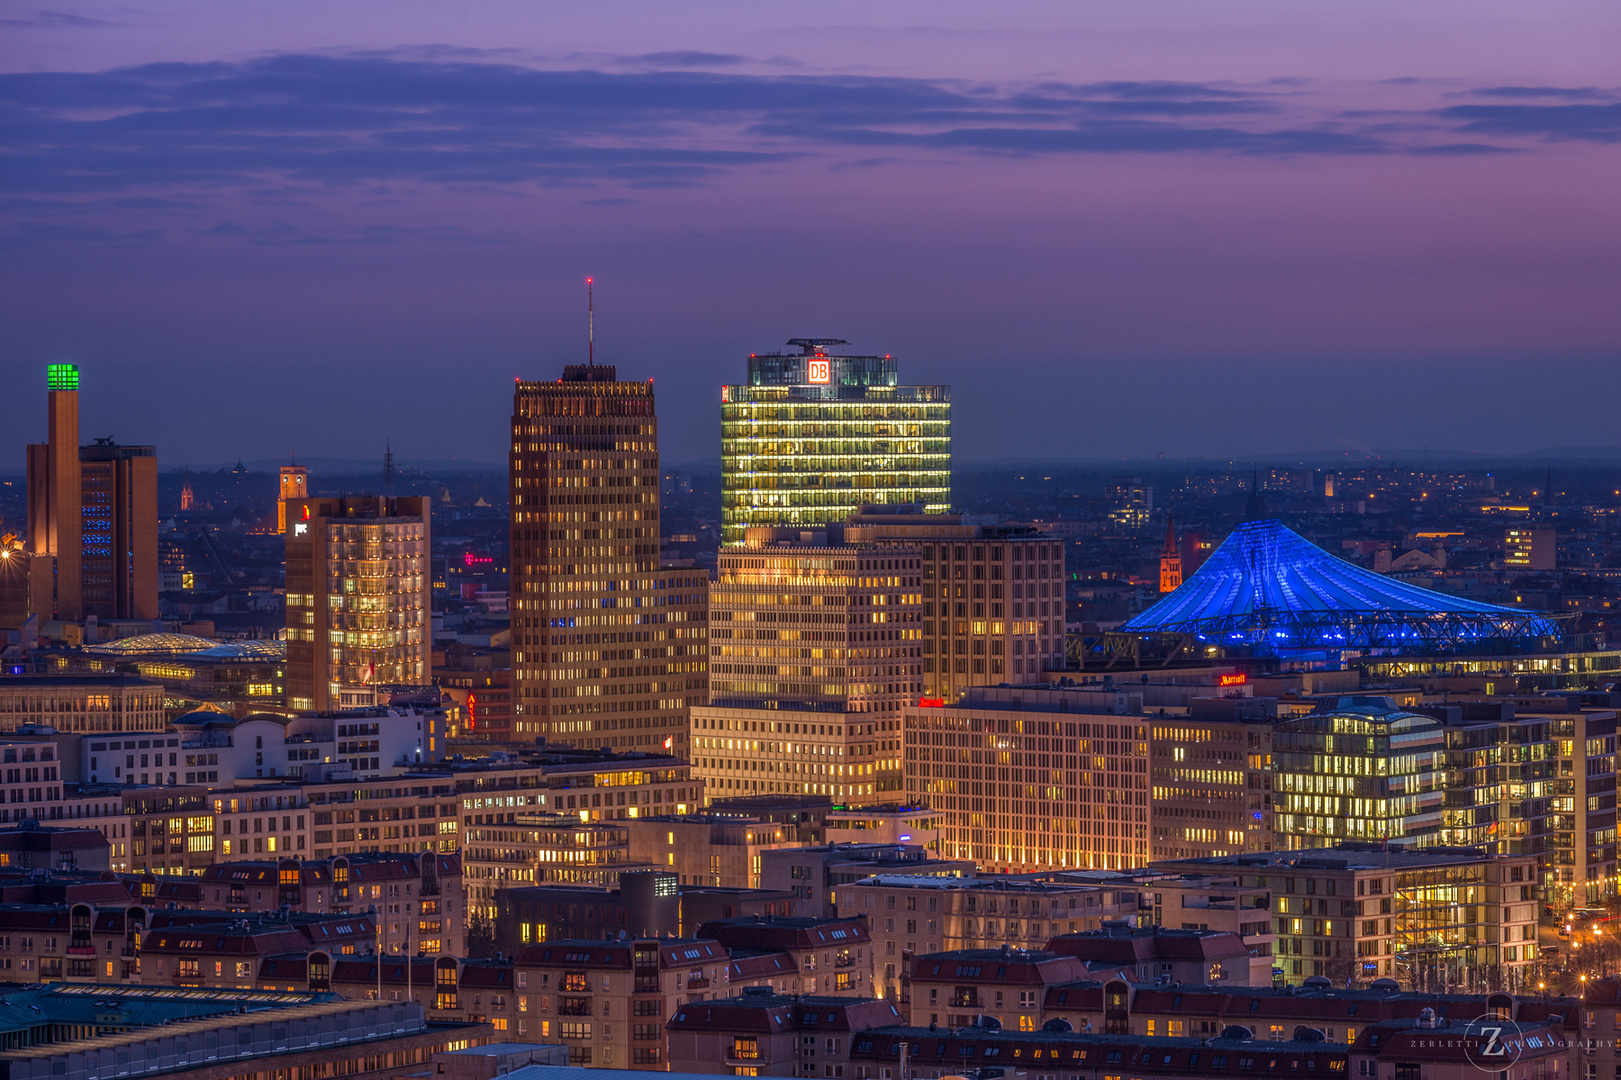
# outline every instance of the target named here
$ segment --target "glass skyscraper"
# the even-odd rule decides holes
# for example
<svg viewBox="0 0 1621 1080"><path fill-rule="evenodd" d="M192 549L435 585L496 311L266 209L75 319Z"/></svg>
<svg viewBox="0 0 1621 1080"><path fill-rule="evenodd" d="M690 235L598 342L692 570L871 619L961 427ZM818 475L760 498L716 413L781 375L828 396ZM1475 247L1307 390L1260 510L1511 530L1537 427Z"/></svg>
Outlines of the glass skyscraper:
<svg viewBox="0 0 1621 1080"><path fill-rule="evenodd" d="M849 344L838 339L791 339L800 352L750 355L747 384L723 386L723 539L726 544L742 543L747 526L814 526L843 520L865 504L922 504L927 512L944 512L950 506L950 392L948 386L902 386L893 356L833 356L828 349Z"/></svg>

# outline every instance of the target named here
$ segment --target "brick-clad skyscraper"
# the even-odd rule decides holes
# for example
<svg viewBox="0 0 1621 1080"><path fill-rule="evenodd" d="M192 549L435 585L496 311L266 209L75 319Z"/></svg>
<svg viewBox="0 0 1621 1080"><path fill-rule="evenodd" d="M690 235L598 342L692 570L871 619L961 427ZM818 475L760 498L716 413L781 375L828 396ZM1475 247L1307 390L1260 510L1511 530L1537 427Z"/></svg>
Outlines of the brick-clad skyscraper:
<svg viewBox="0 0 1621 1080"><path fill-rule="evenodd" d="M700 570L659 568L659 458L652 382L618 382L614 365L570 365L558 382L519 382L515 390L510 461L511 525L511 601L515 683L514 738L594 746L683 750L690 705L706 700L707 574Z"/></svg>
<svg viewBox="0 0 1621 1080"><path fill-rule="evenodd" d="M82 485L80 462L78 400L79 372L74 365L54 364L48 367L48 442L27 446L29 547L34 555L55 558L55 598L42 588L33 600L33 611L40 613L42 621L53 616L73 620L82 619Z"/></svg>
<svg viewBox="0 0 1621 1080"><path fill-rule="evenodd" d="M48 442L27 447L27 486L30 554L26 612L73 621L87 618L149 620L159 615L157 463L153 446L120 446L105 437L88 446L78 445L78 369L69 363L48 365Z"/></svg>

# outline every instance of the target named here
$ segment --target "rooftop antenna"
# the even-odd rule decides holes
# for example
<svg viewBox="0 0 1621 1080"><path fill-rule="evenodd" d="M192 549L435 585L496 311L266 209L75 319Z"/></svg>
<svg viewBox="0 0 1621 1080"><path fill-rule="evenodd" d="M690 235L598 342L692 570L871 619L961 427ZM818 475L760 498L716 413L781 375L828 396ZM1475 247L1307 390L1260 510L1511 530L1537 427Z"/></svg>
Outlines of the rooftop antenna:
<svg viewBox="0 0 1621 1080"><path fill-rule="evenodd" d="M386 443L383 471L385 494L392 494L395 471L391 447L391 441Z"/></svg>
<svg viewBox="0 0 1621 1080"><path fill-rule="evenodd" d="M588 276L587 280L588 290L588 366L594 366L594 279Z"/></svg>

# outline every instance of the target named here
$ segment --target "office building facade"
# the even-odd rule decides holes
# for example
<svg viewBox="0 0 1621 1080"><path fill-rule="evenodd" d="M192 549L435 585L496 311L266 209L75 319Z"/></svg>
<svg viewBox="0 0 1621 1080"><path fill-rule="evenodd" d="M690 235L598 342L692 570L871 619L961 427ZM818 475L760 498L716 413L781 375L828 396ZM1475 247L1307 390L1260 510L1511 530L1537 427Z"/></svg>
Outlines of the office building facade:
<svg viewBox="0 0 1621 1080"><path fill-rule="evenodd" d="M80 449L81 501L81 599L83 615L105 619L150 620L159 616L157 473L156 450L150 446L120 446L106 438Z"/></svg>
<svg viewBox="0 0 1621 1080"><path fill-rule="evenodd" d="M792 339L799 353L750 355L747 383L722 387L723 542L741 544L748 526L819 526L841 521L867 503L921 503L932 513L950 506L950 389L945 386L902 386L893 356L835 356L827 350L848 344L836 339Z"/></svg>
<svg viewBox="0 0 1621 1080"><path fill-rule="evenodd" d="M79 372L73 364L48 365L48 442L27 447L28 547L32 557L27 605L43 619L152 619L158 616L157 462L153 446L119 446L110 439L97 439L91 446L79 446L78 392Z"/></svg>
<svg viewBox="0 0 1621 1080"><path fill-rule="evenodd" d="M1514 527L1505 530L1504 543L1504 568L1512 572L1524 572L1553 571L1557 564L1557 537L1554 530Z"/></svg>
<svg viewBox="0 0 1621 1080"><path fill-rule="evenodd" d="M26 725L48 726L58 731L91 734L164 732L167 722L162 685L127 675L28 674L0 679L0 732L14 732Z"/></svg>
<svg viewBox="0 0 1621 1080"><path fill-rule="evenodd" d="M619 382L611 365L570 365L557 382L519 382L515 388L510 459L511 535L511 598L514 668L513 728L516 739L594 746L678 749L686 740L689 707L704 700L707 674L707 573L660 566L658 441L652 382Z"/></svg>
<svg viewBox="0 0 1621 1080"><path fill-rule="evenodd" d="M1414 850L1381 844L1347 844L1325 851L1281 851L1218 858L1156 862L1153 869L1179 874L1238 873L1239 891L1266 890L1277 937L1274 965L1285 982L1297 986L1312 976L1326 977L1336 986L1382 978L1396 979L1404 988L1435 991L1530 990L1538 954L1536 862L1532 855L1490 855L1475 849Z"/></svg>
<svg viewBox="0 0 1621 1080"><path fill-rule="evenodd" d="M341 706L363 704L379 685L421 686L429 683L430 539L430 499L416 496L350 496L293 500L286 505L292 518L286 538L287 682L288 706L297 712L326 712Z"/></svg>
<svg viewBox="0 0 1621 1080"><path fill-rule="evenodd" d="M904 772L908 799L927 802L941 816L941 856L976 860L989 870L1028 872L1067 869L1124 869L1144 865L1149 855L1149 720L1140 715L1140 699L1118 692L1031 686L972 688L954 705L908 707L904 717Z"/></svg>
<svg viewBox="0 0 1621 1080"><path fill-rule="evenodd" d="M1270 851L1274 844L1272 729L1275 721L1274 703L1248 698L1194 698L1187 715L1150 717L1151 854L1155 859L1221 856L1252 851Z"/></svg>
<svg viewBox="0 0 1621 1080"><path fill-rule="evenodd" d="M900 788L899 728L902 708L922 692L922 564L917 548L827 544L824 533L807 533L805 542L776 539L797 531L754 528L746 546L721 549L718 580L711 590L710 701L692 711L692 759L714 798L748 794L802 794L870 802Z"/></svg>
<svg viewBox="0 0 1621 1080"><path fill-rule="evenodd" d="M979 525L958 514L925 514L923 506L864 506L843 525L845 542L908 546L921 554L923 696L954 702L967 687L1031 680L1043 672L1064 667L1064 543L1028 527Z"/></svg>
<svg viewBox="0 0 1621 1080"><path fill-rule="evenodd" d="M1370 842L1396 841L1417 845L1438 843L1442 820L1442 806L1446 784L1445 735L1439 719L1397 709L1387 697L1344 697L1308 715L1280 722L1273 732L1275 816L1278 847L1289 850L1328 847L1343 841Z"/></svg>

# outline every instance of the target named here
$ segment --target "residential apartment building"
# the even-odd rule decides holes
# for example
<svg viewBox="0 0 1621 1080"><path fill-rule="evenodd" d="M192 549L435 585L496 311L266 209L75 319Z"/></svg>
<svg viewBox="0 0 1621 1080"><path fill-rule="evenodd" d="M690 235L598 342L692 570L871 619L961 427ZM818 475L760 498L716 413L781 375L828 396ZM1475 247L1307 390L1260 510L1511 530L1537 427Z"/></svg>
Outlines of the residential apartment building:
<svg viewBox="0 0 1621 1080"><path fill-rule="evenodd" d="M955 950L918 956L909 977L913 1004L902 1011L914 1024L955 1028L979 1026L983 1017L993 1019L1006 1030L1037 1031L1047 987L1084 979L1089 974L1086 964L1077 958L1048 951L1004 948Z"/></svg>
<svg viewBox="0 0 1621 1080"><path fill-rule="evenodd" d="M1323 976L1337 986L1391 978L1405 988L1437 992L1523 989L1532 983L1537 957L1537 861L1534 855L1490 855L1477 850L1435 847L1404 850L1398 846L1342 844L1334 849L1262 853L1154 863L1154 870L1176 873L1235 875L1240 891L1257 896L1267 889L1277 942L1274 963L1280 979L1294 986L1313 976Z"/></svg>
<svg viewBox="0 0 1621 1080"><path fill-rule="evenodd" d="M846 1072L857 1034L901 1021L898 1012L890 1002L818 995L783 995L764 988L746 988L736 997L716 997L675 1011L668 1024L670 1069L682 1072L714 1072L722 1068L732 1075L798 1077L857 1076L853 1067ZM897 1050L892 1068L898 1069L901 1056Z"/></svg>
<svg viewBox="0 0 1621 1080"><path fill-rule="evenodd" d="M542 737L550 744L686 752L689 707L703 702L707 688L707 573L660 566L658 433L652 382L619 382L614 365L568 365L557 382L517 382L514 393L509 462L511 513L511 597L514 677L513 730L520 741Z"/></svg>
<svg viewBox="0 0 1621 1080"><path fill-rule="evenodd" d="M907 797L937 809L942 825L941 851L945 857L975 860L988 870L1028 872L1081 868L1118 869L1140 866L1148 860L1150 843L1149 760L1150 721L1141 715L1141 698L1122 691L1054 685L970 688L955 704L908 707L904 718Z"/></svg>
<svg viewBox="0 0 1621 1080"><path fill-rule="evenodd" d="M263 965L274 956L319 954L329 962L336 957L374 950L375 925L371 916L289 915L243 921L219 912L191 911L177 913L154 913L151 927L144 933L140 950L140 978L149 984L201 988L253 988L261 983ZM273 989L303 989L293 983Z"/></svg>
<svg viewBox="0 0 1621 1080"><path fill-rule="evenodd" d="M462 857L456 853L389 854L364 853L321 860L289 858L222 863L206 868L198 881L200 905L231 912L272 913L283 910L316 914L369 914L377 927L376 946L386 953L460 956L466 952Z"/></svg>
<svg viewBox="0 0 1621 1080"><path fill-rule="evenodd" d="M683 1005L718 995L729 960L722 946L711 940L631 937L621 941L561 940L530 946L519 953L514 964L520 1036L564 1043L571 1065L665 1071L668 1067L664 1021Z"/></svg>
<svg viewBox="0 0 1621 1080"><path fill-rule="evenodd" d="M1122 978L1130 982L1187 985L1271 986L1275 980L1271 959L1257 954L1238 935L1221 931L1111 925L1102 928L1057 936L1048 942L1047 950L1079 960L1087 966L1089 979Z"/></svg>
<svg viewBox="0 0 1621 1080"><path fill-rule="evenodd" d="M717 941L728 953L780 955L786 959L786 970L798 973L798 978L788 980L798 993L864 997L873 996L873 951L865 918L830 918L749 916L705 922L697 928L696 937Z"/></svg>
<svg viewBox="0 0 1621 1080"><path fill-rule="evenodd" d="M1158 1080L1197 1080L1229 1074L1415 1077L1462 1080L1479 1073L1479 1054L1492 1046L1493 1033L1461 1015L1466 1002L1438 1002L1457 1010L1452 1017L1420 1009L1409 1018L1376 1020L1355 1028L1355 1041L1324 1035L1315 1009L1296 1010L1301 1016L1267 1039L1236 1022L1210 1036L1147 1034L1119 1031L1055 1029L1019 1030L991 1025L902 1026L882 1002L846 1002L749 990L737 996L681 1008L669 1023L671 1069L726 1069L741 1075L855 1078L859 1080L894 1080L899 1077L937 1080L986 1066L1020 1075L1094 1077L1130 1076ZM1524 1047L1519 1059L1527 1077L1569 1077L1577 1052L1566 1023L1537 1006L1509 1000ZM1189 1026L1178 1018L1176 1030Z"/></svg>
<svg viewBox="0 0 1621 1080"><path fill-rule="evenodd" d="M828 544L824 535L757 528L748 531L745 545L721 550L718 579L711 589L710 699L692 713L693 760L714 796L775 793L823 795L856 802L872 802L901 786L897 737L902 707L921 692L921 564L916 549Z"/></svg>
<svg viewBox="0 0 1621 1080"><path fill-rule="evenodd" d="M431 578L428 570L431 499L420 496L345 496L286 500L285 506L292 520L286 534L287 704L293 712L324 712L359 704L376 704L375 689L381 685L425 686L429 681Z"/></svg>
<svg viewBox="0 0 1621 1080"><path fill-rule="evenodd" d="M1100 928L1105 920L1136 921L1139 895L1135 882L1125 878L1114 884L1086 884L1004 877L944 877L897 873L878 873L837 888L837 910L842 917L866 917L873 941L876 996L900 1002L903 1017L908 1016L911 1003L910 981L914 958L922 954L982 949L1040 949L1055 934Z"/></svg>
<svg viewBox="0 0 1621 1080"><path fill-rule="evenodd" d="M1141 887L1139 924L1186 930L1212 931L1236 934L1255 957L1271 957L1276 953L1277 937L1271 915L1271 892L1266 886L1241 887L1241 875L1232 873L1160 873L1150 870L1136 875Z"/></svg>
<svg viewBox="0 0 1621 1080"><path fill-rule="evenodd" d="M923 621L923 696L954 702L967 687L1033 680L1043 671L1064 669L1065 568L1063 542L1029 527L978 525L962 514L925 514L921 505L864 506L844 522L843 541L913 548L921 554Z"/></svg>

